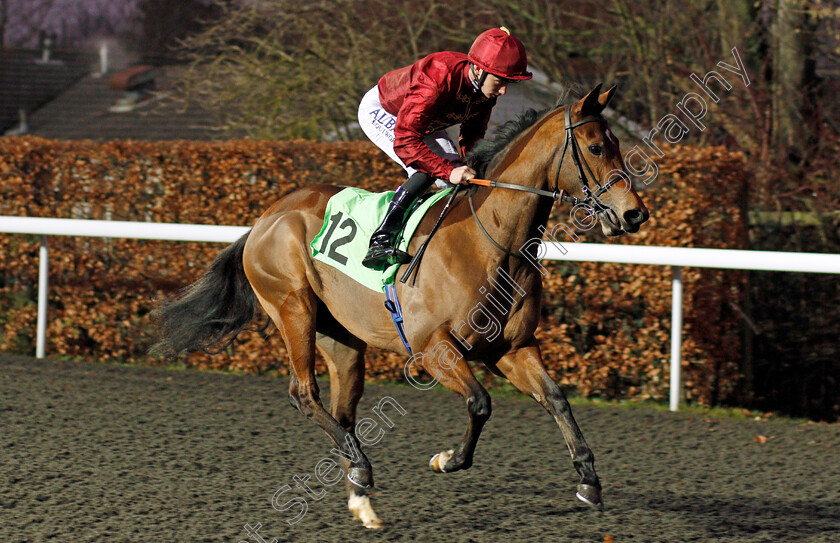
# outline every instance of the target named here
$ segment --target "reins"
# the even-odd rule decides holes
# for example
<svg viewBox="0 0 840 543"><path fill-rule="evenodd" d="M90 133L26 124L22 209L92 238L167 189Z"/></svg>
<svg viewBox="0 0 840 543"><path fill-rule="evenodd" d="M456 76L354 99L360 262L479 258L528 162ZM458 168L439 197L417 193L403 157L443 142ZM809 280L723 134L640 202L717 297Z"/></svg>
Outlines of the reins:
<svg viewBox="0 0 840 543"><path fill-rule="evenodd" d="M592 122L606 123L605 119L600 116L592 116L584 118L575 123L571 123L571 107L565 107L565 130L566 134L555 176L554 190L550 191L487 179L470 179L468 184L490 188L501 188L526 192L569 203L574 207L582 205L590 208L590 213L594 214L606 211L611 208L600 201L599 196L608 191L621 177L617 177L604 185L600 184L586 161L581 159L580 147L574 134L574 128ZM569 147L585 198L581 199L567 194L565 190L559 189L559 178L566 152ZM468 191L468 198L472 214L481 231L495 247L508 255L521 259L526 259L518 252L514 252L502 246L491 237L477 216L472 200L472 191ZM587 171L598 188L593 192L590 187L586 173ZM586 168L586 172L582 169L584 164Z"/></svg>
<svg viewBox="0 0 840 543"><path fill-rule="evenodd" d="M579 201L579 199L569 196L563 190L557 191L548 191L515 184L499 182L494 180L473 178L469 180L469 184L491 188L502 188L523 191L536 194L543 196L552 198L555 200L560 200L572 202L572 200Z"/></svg>
<svg viewBox="0 0 840 543"><path fill-rule="evenodd" d="M565 107L565 130L566 134L555 176L554 190L550 191L487 179L469 179L470 185L521 191L569 203L574 207L581 205L588 207L592 215L611 209L598 198L605 192L621 177L616 178L603 185L600 184L586 161L581 159L581 150L574 133L574 128L592 122L606 123L605 119L600 116L586 117L575 123L571 123L571 107ZM559 180L564 158L569 148L572 156L584 196L582 199L569 195L566 191L559 188ZM451 204L463 185L457 185L447 202L430 234L410 262L409 267L400 279L402 283L406 282L418 264L432 235L436 232L450 208ZM511 251L495 241L478 218L472 199L472 191L467 191L470 210L481 231L494 246L505 254L522 260L527 258L518 251ZM593 193L589 185L590 176L598 187Z"/></svg>

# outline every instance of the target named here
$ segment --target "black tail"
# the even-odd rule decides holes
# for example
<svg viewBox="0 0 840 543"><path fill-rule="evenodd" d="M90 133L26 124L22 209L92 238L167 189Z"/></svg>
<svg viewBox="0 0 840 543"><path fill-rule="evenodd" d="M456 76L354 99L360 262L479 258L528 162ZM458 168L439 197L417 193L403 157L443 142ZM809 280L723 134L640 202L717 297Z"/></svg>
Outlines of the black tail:
<svg viewBox="0 0 840 543"><path fill-rule="evenodd" d="M201 351L210 352L211 347L218 346L213 352L218 352L233 343L236 337L253 319L258 303L253 290L244 273L243 254L249 232L220 253L203 276L191 285L185 288L179 298L167 300L151 314L158 327L158 341L149 352L155 356L173 356L185 351Z"/></svg>

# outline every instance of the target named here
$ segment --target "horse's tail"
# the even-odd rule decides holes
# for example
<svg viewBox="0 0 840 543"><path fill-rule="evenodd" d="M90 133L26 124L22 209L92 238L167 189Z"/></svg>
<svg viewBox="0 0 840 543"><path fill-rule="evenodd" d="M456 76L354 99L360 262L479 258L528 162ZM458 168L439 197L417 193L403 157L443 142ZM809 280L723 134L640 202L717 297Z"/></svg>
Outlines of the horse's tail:
<svg viewBox="0 0 840 543"><path fill-rule="evenodd" d="M156 356L173 356L185 351L218 352L233 343L236 337L253 320L258 304L256 296L245 274L243 264L243 253L250 231L219 254L201 278L184 289L181 296L164 301L162 305L153 311L152 316L157 325L158 340L149 353ZM213 346L219 346L213 351L209 351Z"/></svg>

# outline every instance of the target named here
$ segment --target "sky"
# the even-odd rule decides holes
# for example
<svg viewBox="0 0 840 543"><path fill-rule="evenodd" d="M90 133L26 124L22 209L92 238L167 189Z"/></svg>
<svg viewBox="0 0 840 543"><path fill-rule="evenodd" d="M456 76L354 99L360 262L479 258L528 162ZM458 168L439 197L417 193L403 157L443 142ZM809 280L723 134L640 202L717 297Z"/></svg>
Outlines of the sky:
<svg viewBox="0 0 840 543"><path fill-rule="evenodd" d="M0 0L0 10L5 6L6 20L4 27L4 47L37 47L39 31L43 29L56 35L59 43L78 46L83 45L85 39L98 35L106 35L113 36L128 33L137 28L138 24L137 0Z"/></svg>

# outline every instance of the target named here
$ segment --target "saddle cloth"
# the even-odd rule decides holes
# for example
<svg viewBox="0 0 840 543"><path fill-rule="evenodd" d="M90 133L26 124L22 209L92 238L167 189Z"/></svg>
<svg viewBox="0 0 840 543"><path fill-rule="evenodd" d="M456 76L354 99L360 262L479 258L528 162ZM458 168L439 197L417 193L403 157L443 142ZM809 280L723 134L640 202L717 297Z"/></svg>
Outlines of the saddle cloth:
<svg viewBox="0 0 840 543"><path fill-rule="evenodd" d="M327 204L324 223L321 230L310 243L313 258L331 266L368 288L377 292L383 292L386 284L392 284L400 265L394 264L382 271L369 269L362 265L362 261L368 250L370 237L381 223L394 196L394 191L374 193L358 188L348 187L332 197ZM447 189L434 192L414 208L407 222L399 244L401 250L406 251L410 240L425 213L438 201L448 194L452 189Z"/></svg>

